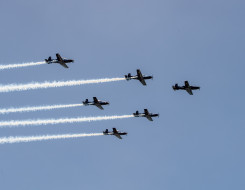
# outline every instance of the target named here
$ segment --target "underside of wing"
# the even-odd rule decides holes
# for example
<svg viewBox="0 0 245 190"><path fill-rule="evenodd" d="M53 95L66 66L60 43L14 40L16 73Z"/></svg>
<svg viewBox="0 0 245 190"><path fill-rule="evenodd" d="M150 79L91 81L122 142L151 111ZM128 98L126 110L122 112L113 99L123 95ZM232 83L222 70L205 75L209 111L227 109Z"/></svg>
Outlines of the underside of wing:
<svg viewBox="0 0 245 190"><path fill-rule="evenodd" d="M186 89L186 90L190 95L194 95L193 94L191 89Z"/></svg>
<svg viewBox="0 0 245 190"><path fill-rule="evenodd" d="M59 64L66 68L70 68L64 63L61 63Z"/></svg>
<svg viewBox="0 0 245 190"><path fill-rule="evenodd" d="M153 121L152 117L148 116L145 117L150 121Z"/></svg>
<svg viewBox="0 0 245 190"><path fill-rule="evenodd" d="M118 134L114 134L117 138L122 139L122 137Z"/></svg>
<svg viewBox="0 0 245 190"><path fill-rule="evenodd" d="M102 104L95 104L99 109L103 110L104 108L100 105Z"/></svg>
<svg viewBox="0 0 245 190"><path fill-rule="evenodd" d="M146 83L144 79L145 78L141 78L139 79L142 84L145 85L146 85Z"/></svg>
<svg viewBox="0 0 245 190"><path fill-rule="evenodd" d="M137 72L138 78L140 82L144 85L146 85L146 83L142 74L140 70L138 68Z"/></svg>

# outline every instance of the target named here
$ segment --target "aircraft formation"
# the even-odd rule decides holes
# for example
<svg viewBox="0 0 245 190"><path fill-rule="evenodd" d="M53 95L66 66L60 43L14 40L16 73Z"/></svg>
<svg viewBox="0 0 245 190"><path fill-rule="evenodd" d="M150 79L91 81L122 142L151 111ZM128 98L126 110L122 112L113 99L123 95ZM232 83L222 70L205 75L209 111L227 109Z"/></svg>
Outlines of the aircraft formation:
<svg viewBox="0 0 245 190"><path fill-rule="evenodd" d="M0 122L0 126L14 126L37 125L42 125L51 124L80 122L89 121L93 121L111 119L117 119L135 117L144 117L152 122L154 117L159 117L159 114L151 113L147 109L143 109L145 110L141 113L137 111L131 115L117 116L107 116L101 117L83 118L55 119L40 120L12 121ZM96 83L126 80L128 81L133 79L139 81L142 85L146 86L146 80L153 79L153 76L143 75L140 69L136 69L137 74L133 77L130 72L122 78L108 79L102 79L86 81L71 81L74 82L70 85L65 85L63 81L62 86L59 82L53 83L47 83L16 85L15 88L11 85L4 87L0 88L0 92L9 92L10 86L18 91L19 90L29 90L42 88L53 87L72 86L76 85ZM93 100L86 99L80 104L60 105L46 106L42 106L18 108L0 109L0 114L4 114L8 113L19 112L36 111L57 109L64 108L80 106L95 106L101 110L104 110L104 106L111 104L107 101L98 100L97 97L93 97ZM41 139L44 140L54 139L73 138L85 136L96 136L100 135L99 133L97 134L93 134L55 135L45 136L28 137L4 138L0 139L0 143L27 142L36 140L37 141ZM61 57L59 53L56 54L56 59L52 59L51 56L43 62L34 63L30 63L29 66L31 66L45 63L47 64L51 64L55 63L59 64L65 68L68 68L67 63L73 63L75 60ZM184 81L184 86L180 86L176 84L172 87L174 91L179 90L185 90L189 95L193 95L193 90L200 90L200 86L191 86L188 81ZM111 132L107 129L101 134L106 135L112 135L122 140L121 136L129 134L126 132L120 132L114 127ZM0 64L0 69L8 69L13 68L24 67L28 66L27 62L26 64L5 65L1 66Z"/></svg>

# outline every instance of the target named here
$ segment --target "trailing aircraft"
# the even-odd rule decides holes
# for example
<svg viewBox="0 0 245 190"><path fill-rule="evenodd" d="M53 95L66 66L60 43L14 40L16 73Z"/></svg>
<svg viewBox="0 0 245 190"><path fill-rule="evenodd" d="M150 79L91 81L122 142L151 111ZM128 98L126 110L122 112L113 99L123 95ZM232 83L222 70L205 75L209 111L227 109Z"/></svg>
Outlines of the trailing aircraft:
<svg viewBox="0 0 245 190"><path fill-rule="evenodd" d="M94 105L98 107L98 108L102 110L105 109L101 106L104 105L109 105L109 102L103 101L98 100L96 97L93 97L93 101L92 102L88 101L88 100L87 98L84 102L83 100L83 104L86 106L90 105Z"/></svg>
<svg viewBox="0 0 245 190"><path fill-rule="evenodd" d="M152 117L159 117L159 114L155 114L149 113L148 109L144 109L144 113L139 113L139 111L136 111L136 113L133 113L134 117L146 117L149 121L153 121Z"/></svg>
<svg viewBox="0 0 245 190"><path fill-rule="evenodd" d="M120 139L122 139L121 135L127 135L127 132L123 132L117 131L116 127L115 129L114 127L112 132L107 131L109 130L107 129L104 131L103 132L104 135L113 135Z"/></svg>
<svg viewBox="0 0 245 190"><path fill-rule="evenodd" d="M148 76L142 75L141 71L139 70L141 69L137 69L137 75L136 76L132 76L131 73L128 73L128 75L125 75L125 78L127 81L133 79L139 80L145 87L146 83L145 80L148 79L153 79L153 76Z"/></svg>
<svg viewBox="0 0 245 190"><path fill-rule="evenodd" d="M57 59L52 59L51 56L47 59L45 59L45 62L49 64L56 63L60 64L61 65L66 68L67 68L69 67L65 64L68 63L74 62L74 60L70 59L63 58L60 56L61 55L57 53L56 56Z"/></svg>
<svg viewBox="0 0 245 190"><path fill-rule="evenodd" d="M176 85L172 86L173 90L186 90L190 95L194 95L193 94L192 90L196 90L199 89L200 91L200 87L196 86L190 86L188 81L185 81L185 85L183 86L178 86L178 84L174 84Z"/></svg>

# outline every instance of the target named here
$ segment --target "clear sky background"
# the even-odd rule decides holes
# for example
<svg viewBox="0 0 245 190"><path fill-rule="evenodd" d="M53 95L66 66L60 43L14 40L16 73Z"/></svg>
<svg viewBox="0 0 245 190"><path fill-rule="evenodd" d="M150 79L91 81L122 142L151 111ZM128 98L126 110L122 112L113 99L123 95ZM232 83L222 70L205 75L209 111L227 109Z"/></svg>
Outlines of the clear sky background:
<svg viewBox="0 0 245 190"><path fill-rule="evenodd" d="M45 126L35 126L0 129L1 137L7 136L102 132L107 128L117 127L120 131L127 131L128 135L121 141L112 136L89 137L77 139L0 145L0 188L6 190L54 190L80 189L93 190L123 189L206 190L229 189L243 190L245 186L245 154L244 149L245 121L244 117L245 95L244 84L245 4L244 0L147 0L88 0L84 1L76 0L62 1L48 0L38 1L27 0L23 1L0 1L0 21L1 25L0 36L0 64L20 63L34 61L41 61L58 52L65 57L75 59L75 64L69 64L69 70L55 64L0 71L1 84L18 83L27 83L33 81L83 79L89 79L109 77L122 77L129 72L135 74L136 69L140 68L144 74L154 75L154 81L148 81L146 87L135 81L126 81L42 90L6 93L0 93L1 108L56 104L81 103L84 99L96 96L111 103L102 111L93 106L18 114L0 115L0 120L12 120L91 116L118 115L131 114L137 110L141 111L145 108L154 113L160 113L160 118L150 122L144 118L135 118L119 120ZM171 86L177 83L181 84L188 79L191 85L201 85L201 91L194 91L194 97L183 91L173 91Z"/></svg>

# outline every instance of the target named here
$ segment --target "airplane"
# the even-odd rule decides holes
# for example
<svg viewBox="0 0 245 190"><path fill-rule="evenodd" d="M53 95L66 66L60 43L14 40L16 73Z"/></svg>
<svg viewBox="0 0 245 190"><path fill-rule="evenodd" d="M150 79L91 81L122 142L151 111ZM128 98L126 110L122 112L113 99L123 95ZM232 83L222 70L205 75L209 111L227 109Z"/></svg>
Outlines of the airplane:
<svg viewBox="0 0 245 190"><path fill-rule="evenodd" d="M149 113L148 109L144 109L144 113L139 113L139 111L136 111L136 113L133 113L134 117L146 117L149 121L153 121L152 117L159 117L159 114L155 114Z"/></svg>
<svg viewBox="0 0 245 190"><path fill-rule="evenodd" d="M190 95L194 95L193 94L192 90L196 90L199 89L200 91L200 87L194 86L190 86L188 81L185 81L185 85L183 86L178 86L178 84L175 84L175 86L172 86L173 90L186 90Z"/></svg>
<svg viewBox="0 0 245 190"><path fill-rule="evenodd" d="M123 132L117 131L116 127L115 129L114 127L112 132L107 131L109 130L107 129L104 131L103 132L104 135L115 135L117 138L122 139L121 135L127 135L127 132Z"/></svg>
<svg viewBox="0 0 245 190"><path fill-rule="evenodd" d="M88 101L88 100L87 98L84 102L83 100L83 104L86 106L90 105L94 105L98 107L98 108L102 110L105 109L101 106L104 105L109 105L109 102L101 101L99 100L95 97L93 97L93 102Z"/></svg>
<svg viewBox="0 0 245 190"><path fill-rule="evenodd" d="M61 55L57 53L56 55L57 59L52 59L51 56L47 59L45 59L45 62L49 64L54 63L58 63L64 67L66 68L70 68L65 64L67 63L74 62L74 60L70 59L63 58L60 56Z"/></svg>
<svg viewBox="0 0 245 190"><path fill-rule="evenodd" d="M139 80L145 87L146 83L145 80L148 79L153 79L153 76L148 76L142 75L141 71L139 70L141 69L137 69L137 75L136 76L132 76L131 73L128 73L128 75L125 75L125 79L128 81L132 79L134 79Z"/></svg>

